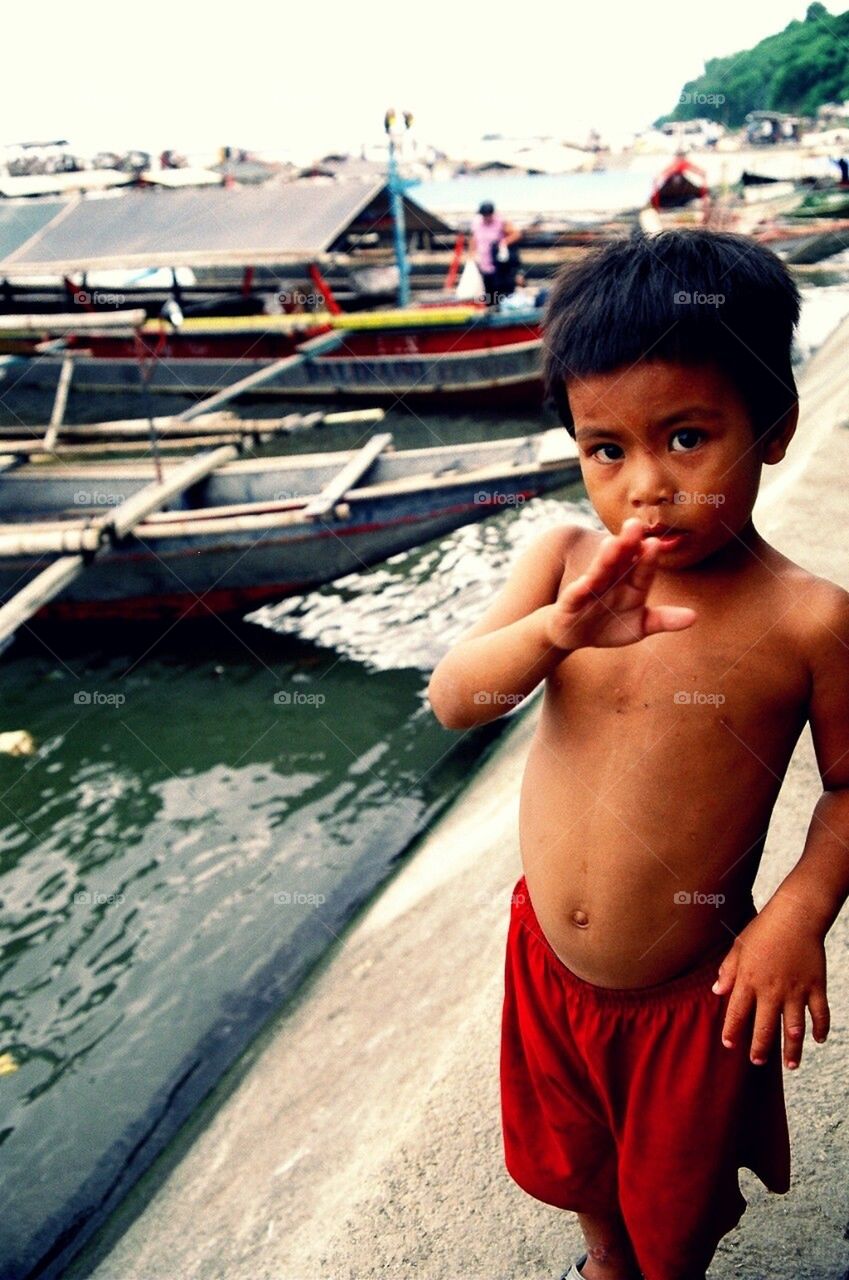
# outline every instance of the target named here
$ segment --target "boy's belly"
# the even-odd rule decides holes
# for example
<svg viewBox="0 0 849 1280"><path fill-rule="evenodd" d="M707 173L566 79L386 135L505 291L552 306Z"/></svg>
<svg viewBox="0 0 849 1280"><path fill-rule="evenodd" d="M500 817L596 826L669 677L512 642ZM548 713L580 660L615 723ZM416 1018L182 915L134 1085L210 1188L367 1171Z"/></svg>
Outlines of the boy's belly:
<svg viewBox="0 0 849 1280"><path fill-rule="evenodd" d="M652 716L610 718L596 714L591 735L582 730L552 732L551 718L544 716L530 750L522 787L520 819L522 858L528 889L541 927L552 947L571 970L589 982L608 987L639 987L667 981L731 942L751 913L751 893L770 816L797 733L790 725L781 743L772 737L769 758L763 760L733 734L704 722L685 738Z"/></svg>

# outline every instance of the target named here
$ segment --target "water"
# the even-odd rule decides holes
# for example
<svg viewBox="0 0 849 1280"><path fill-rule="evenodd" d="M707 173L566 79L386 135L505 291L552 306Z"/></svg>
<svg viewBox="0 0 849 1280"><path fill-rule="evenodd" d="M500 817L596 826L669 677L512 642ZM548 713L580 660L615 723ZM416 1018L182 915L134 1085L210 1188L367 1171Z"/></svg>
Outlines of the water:
<svg viewBox="0 0 849 1280"><path fill-rule="evenodd" d="M578 485L521 508L511 509L311 594L264 607L243 623L221 622L188 631L133 628L131 632L59 630L14 645L0 663L1 731L26 728L38 744L35 756L0 759L0 1086L3 1102L0 1118L0 1276L56 1276L328 948L475 768L505 723L464 735L442 730L425 702L428 673L453 639L480 616L516 555L539 530L565 518L593 519ZM522 433L549 424L495 415L444 417L393 411L383 423L401 448ZM281 449L350 448L374 428L351 424L294 437ZM137 400L100 402L71 394L69 420L139 414ZM823 294L806 300L806 350L823 338L822 315L841 306ZM6 422L45 423L51 398L33 396L6 409ZM274 416L275 405L244 407L247 416ZM183 405L162 396L154 412L174 412Z"/></svg>
<svg viewBox="0 0 849 1280"><path fill-rule="evenodd" d="M425 208L448 217L477 209L483 200L491 200L501 212L517 214L532 210L539 214L573 215L577 220L592 221L592 215L608 215L642 208L650 198L653 174L660 173L669 162L669 158L659 156L652 174L620 169L585 173L525 175L500 175L496 173L464 176L445 180L421 182L411 188L412 197Z"/></svg>

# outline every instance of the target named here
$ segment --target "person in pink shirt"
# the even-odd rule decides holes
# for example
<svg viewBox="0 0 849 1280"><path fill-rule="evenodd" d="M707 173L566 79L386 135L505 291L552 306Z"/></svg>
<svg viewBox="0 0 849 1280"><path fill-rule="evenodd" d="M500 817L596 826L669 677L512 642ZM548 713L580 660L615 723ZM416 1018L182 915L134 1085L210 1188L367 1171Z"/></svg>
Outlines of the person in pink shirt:
<svg viewBox="0 0 849 1280"><path fill-rule="evenodd" d="M500 249L506 249L520 239L520 234L511 223L496 213L493 203L486 201L481 204L472 224L471 252L483 278L486 304L490 306L497 305L500 299L513 291L515 270L509 259L501 261L498 256Z"/></svg>

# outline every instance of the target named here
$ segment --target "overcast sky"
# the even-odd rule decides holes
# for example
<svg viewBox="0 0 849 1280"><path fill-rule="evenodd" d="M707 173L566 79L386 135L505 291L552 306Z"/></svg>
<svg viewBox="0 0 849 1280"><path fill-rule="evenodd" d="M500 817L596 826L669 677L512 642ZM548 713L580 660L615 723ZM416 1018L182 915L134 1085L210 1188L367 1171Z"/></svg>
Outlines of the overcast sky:
<svg viewBox="0 0 849 1280"><path fill-rule="evenodd" d="M701 73L706 58L738 52L804 15L808 4L781 0L714 0L702 6L684 6L680 0L641 0L500 4L435 0L425 3L377 0L243 0L223 5L210 0L78 0L33 0L4 7L0 121L4 142L60 137L93 146L201 149L226 143L257 148L291 147L308 155L379 139L386 106L413 111L419 139L447 147L483 133L548 134L583 142L591 125L606 133L640 128L674 105L683 82ZM839 0L828 9L841 12Z"/></svg>

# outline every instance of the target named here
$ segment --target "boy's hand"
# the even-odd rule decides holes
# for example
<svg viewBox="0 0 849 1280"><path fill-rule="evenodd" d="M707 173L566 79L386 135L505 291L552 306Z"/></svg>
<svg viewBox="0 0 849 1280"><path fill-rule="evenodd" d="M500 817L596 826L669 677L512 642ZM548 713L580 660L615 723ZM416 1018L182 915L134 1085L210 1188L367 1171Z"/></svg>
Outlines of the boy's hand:
<svg viewBox="0 0 849 1280"><path fill-rule="evenodd" d="M754 1018L750 1056L756 1065L763 1065L774 1042L779 1017L783 1020L785 1066L792 1068L799 1066L805 1032L806 1008L810 1008L814 1038L819 1044L827 1038L830 1017L826 991L826 960L823 939L817 932L800 930L799 918L771 917L767 908L743 929L722 964L713 991L721 996L731 992L722 1033L723 1044L732 1047L749 1036L748 1028L753 1008Z"/></svg>
<svg viewBox="0 0 849 1280"><path fill-rule="evenodd" d="M603 540L593 561L582 576L562 586L547 625L548 637L554 646L570 650L582 647L611 647L634 643L649 635L665 631L676 631L690 626L696 618L695 610L685 607L668 606L646 607L646 596L657 567L659 543L656 538L644 539L640 519L632 518L625 521L618 535L609 535Z"/></svg>

